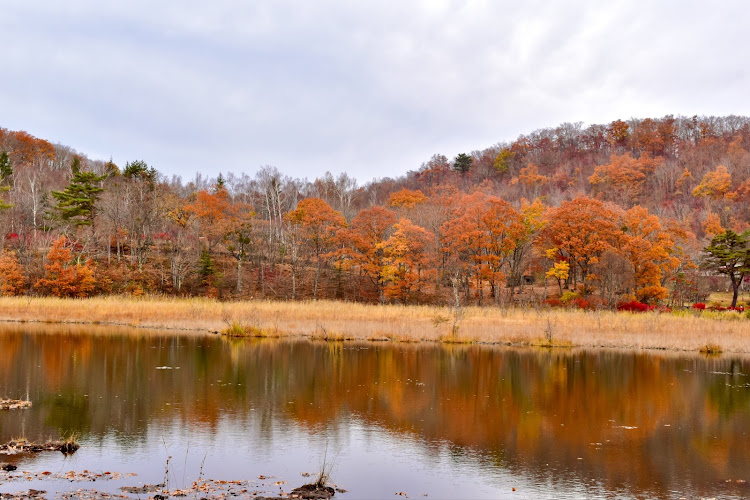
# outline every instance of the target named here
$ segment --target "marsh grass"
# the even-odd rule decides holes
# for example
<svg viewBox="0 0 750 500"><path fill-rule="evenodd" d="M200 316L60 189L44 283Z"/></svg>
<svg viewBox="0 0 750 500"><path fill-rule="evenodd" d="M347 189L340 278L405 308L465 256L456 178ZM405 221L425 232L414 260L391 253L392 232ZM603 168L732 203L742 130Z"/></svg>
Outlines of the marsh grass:
<svg viewBox="0 0 750 500"><path fill-rule="evenodd" d="M60 450L63 454L67 455L75 453L80 447L80 445L78 442L78 435L75 433L71 433L68 437L63 439L60 445Z"/></svg>
<svg viewBox="0 0 750 500"><path fill-rule="evenodd" d="M574 347L571 341L567 340L560 340L550 339L546 337L542 337L531 341L529 345L536 347L549 348L570 348Z"/></svg>
<svg viewBox="0 0 750 500"><path fill-rule="evenodd" d="M708 343L717 343L726 352L750 353L750 321L735 312L709 314L683 310L672 314L552 309L539 310L505 307L462 307L458 322L453 307L374 305L330 301L284 302L262 301L224 302L200 298L130 297L109 296L84 299L9 297L0 299L0 319L19 322L71 323L134 326L141 328L207 331L219 333L222 329L230 330L227 335L254 337L304 337L330 341L361 340L383 340L395 342L434 342L539 345L540 336L554 346L606 347L697 351ZM552 325L551 342L544 329Z"/></svg>
<svg viewBox="0 0 750 500"><path fill-rule="evenodd" d="M226 328L219 333L228 337L241 338L245 337L258 338L277 338L283 335L276 329L261 328L254 325L243 325L236 321L234 321Z"/></svg>
<svg viewBox="0 0 750 500"><path fill-rule="evenodd" d="M722 354L723 350L720 345L713 343L709 343L699 348L699 352L702 354L709 355L715 355Z"/></svg>

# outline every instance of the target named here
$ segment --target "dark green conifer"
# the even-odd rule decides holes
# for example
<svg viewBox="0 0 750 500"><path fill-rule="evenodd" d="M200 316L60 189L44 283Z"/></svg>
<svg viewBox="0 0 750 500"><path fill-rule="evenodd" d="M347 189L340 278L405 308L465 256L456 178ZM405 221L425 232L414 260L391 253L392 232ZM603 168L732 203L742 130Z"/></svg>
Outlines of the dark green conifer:
<svg viewBox="0 0 750 500"><path fill-rule="evenodd" d="M103 189L99 184L105 179L106 175L99 176L94 173L81 170L80 158L75 156L71 165L73 176L68 186L62 191L52 191L52 195L57 201L57 210L62 220L71 221L77 226L93 226L95 215L96 203Z"/></svg>

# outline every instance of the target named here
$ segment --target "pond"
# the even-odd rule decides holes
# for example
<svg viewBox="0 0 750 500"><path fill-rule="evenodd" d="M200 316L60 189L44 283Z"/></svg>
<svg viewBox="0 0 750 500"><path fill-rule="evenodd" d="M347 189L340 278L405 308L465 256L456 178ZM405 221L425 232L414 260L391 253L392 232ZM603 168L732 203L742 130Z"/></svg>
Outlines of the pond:
<svg viewBox="0 0 750 500"><path fill-rule="evenodd" d="M750 358L727 356L709 358L687 354L601 350L551 350L465 345L312 342L304 340L230 340L216 336L139 330L17 325L0 329L0 397L32 400L32 408L0 411L0 444L21 436L38 440L75 434L81 447L73 456L54 452L0 457L19 468L13 473L0 472L0 492L16 492L33 488L50 493L88 489L121 494L121 486L163 483L172 489L186 488L199 479L248 481L247 492L284 493L312 479L324 463L331 467L331 482L341 489L335 498L525 498L750 496L750 458ZM68 481L63 475L69 471L103 474L94 482Z"/></svg>

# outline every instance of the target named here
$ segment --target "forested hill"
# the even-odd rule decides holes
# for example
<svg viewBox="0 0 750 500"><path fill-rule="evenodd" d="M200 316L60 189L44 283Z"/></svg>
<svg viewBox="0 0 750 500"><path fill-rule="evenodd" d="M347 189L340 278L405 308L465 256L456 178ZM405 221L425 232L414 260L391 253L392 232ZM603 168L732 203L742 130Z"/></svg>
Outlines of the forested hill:
<svg viewBox="0 0 750 500"><path fill-rule="evenodd" d="M522 280L553 283L560 293L567 290L608 303L627 299L660 302L700 298L701 274L696 272L702 250L713 237L729 229L740 232L748 228L750 192L750 117L676 117L669 116L659 119L627 120L585 127L570 123L520 136L517 140L450 158L437 154L418 168L397 179L382 179L360 186L352 176L327 174L312 181L289 178L273 167L238 166L237 170L213 180L199 175L188 181L163 176L133 151L133 160L123 165L90 160L69 147L50 143L27 134L0 129L1 212L4 253L0 267L0 283L5 294L24 293L66 295L148 292L289 298L317 297L404 302L446 302L460 292L461 301L507 301Z"/></svg>

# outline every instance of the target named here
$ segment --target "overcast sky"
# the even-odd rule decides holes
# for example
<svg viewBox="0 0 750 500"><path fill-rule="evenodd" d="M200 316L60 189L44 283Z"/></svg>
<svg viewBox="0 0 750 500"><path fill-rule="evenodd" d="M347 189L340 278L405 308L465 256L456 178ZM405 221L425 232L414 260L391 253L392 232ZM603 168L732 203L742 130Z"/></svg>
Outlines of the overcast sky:
<svg viewBox="0 0 750 500"><path fill-rule="evenodd" d="M124 162L141 158L164 173L191 178L197 171L212 177L220 172L253 173L262 165L273 165L291 176L313 178L326 172L348 172L362 182L378 177L402 175L438 153L451 157L564 122L605 123L620 118L678 115L750 115L750 42L750 7L743 1L729 2L547 1L421 1L307 0L205 1L2 0L0 7L0 126L70 146L93 158Z"/></svg>

